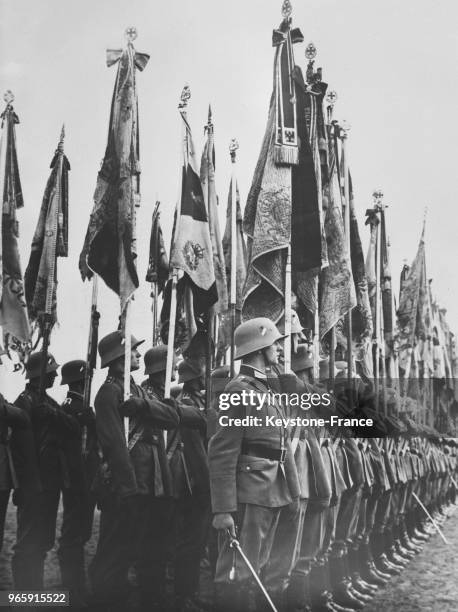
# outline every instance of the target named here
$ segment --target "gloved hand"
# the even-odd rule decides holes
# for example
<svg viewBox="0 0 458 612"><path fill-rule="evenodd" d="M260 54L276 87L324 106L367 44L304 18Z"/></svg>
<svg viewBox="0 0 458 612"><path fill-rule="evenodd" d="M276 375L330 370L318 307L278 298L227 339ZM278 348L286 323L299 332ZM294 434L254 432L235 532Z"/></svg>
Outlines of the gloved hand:
<svg viewBox="0 0 458 612"><path fill-rule="evenodd" d="M141 414L147 407L145 400L142 398L132 397L127 400L121 405L120 412L123 417L132 417L136 415Z"/></svg>
<svg viewBox="0 0 458 612"><path fill-rule="evenodd" d="M212 525L216 530L223 531L229 530L230 533L233 538L236 538L236 531L234 519L230 513L215 513L213 520Z"/></svg>

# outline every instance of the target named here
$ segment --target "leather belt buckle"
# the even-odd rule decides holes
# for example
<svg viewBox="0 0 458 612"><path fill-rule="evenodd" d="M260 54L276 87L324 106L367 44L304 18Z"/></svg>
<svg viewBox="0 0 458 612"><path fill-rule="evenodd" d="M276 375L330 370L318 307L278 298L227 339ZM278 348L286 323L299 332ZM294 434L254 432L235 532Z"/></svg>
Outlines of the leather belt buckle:
<svg viewBox="0 0 458 612"><path fill-rule="evenodd" d="M279 462L283 464L285 462L286 454L286 449L284 448L280 450L280 455Z"/></svg>

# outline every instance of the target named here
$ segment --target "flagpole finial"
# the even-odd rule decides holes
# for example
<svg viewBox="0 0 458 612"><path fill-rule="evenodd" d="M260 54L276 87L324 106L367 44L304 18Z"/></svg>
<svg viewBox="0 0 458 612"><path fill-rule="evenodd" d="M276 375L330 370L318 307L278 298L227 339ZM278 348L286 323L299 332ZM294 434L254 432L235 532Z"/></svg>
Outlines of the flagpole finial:
<svg viewBox="0 0 458 612"><path fill-rule="evenodd" d="M375 205L380 205L382 202L384 195L383 191L381 189L378 189L374 190L372 195L373 199Z"/></svg>
<svg viewBox="0 0 458 612"><path fill-rule="evenodd" d="M308 61L310 61L314 60L317 54L317 49L313 42L310 42L307 46L305 50L305 56Z"/></svg>
<svg viewBox="0 0 458 612"><path fill-rule="evenodd" d="M124 33L125 37L128 42L129 43L133 43L133 42L138 36L138 32L136 27L132 26L126 28Z"/></svg>
<svg viewBox="0 0 458 612"><path fill-rule="evenodd" d="M209 104L208 111L208 118L206 126L204 127L204 131L205 133L214 131L213 130L212 115L212 111L211 104Z"/></svg>
<svg viewBox="0 0 458 612"><path fill-rule="evenodd" d="M281 11L283 19L287 20L291 17L292 11L292 5L290 1L291 0L284 0Z"/></svg>
<svg viewBox="0 0 458 612"><path fill-rule="evenodd" d="M14 101L15 97L12 91L8 89L4 94L3 98L7 105L9 105Z"/></svg>
<svg viewBox="0 0 458 612"><path fill-rule="evenodd" d="M178 106L179 110L185 110L188 104L188 102L191 97L191 92L190 88L188 84L185 84L180 97L180 101Z"/></svg>
<svg viewBox="0 0 458 612"><path fill-rule="evenodd" d="M232 163L235 163L236 159L236 153L239 147L239 145L238 141L234 138L232 138L229 145L229 150L231 158Z"/></svg>
<svg viewBox="0 0 458 612"><path fill-rule="evenodd" d="M334 90L332 90L327 93L326 98L325 97L328 107L333 108L338 98L338 93Z"/></svg>
<svg viewBox="0 0 458 612"><path fill-rule="evenodd" d="M58 151L61 153L63 153L64 149L65 129L65 124L63 124L61 130L60 137L58 145Z"/></svg>
<svg viewBox="0 0 458 612"><path fill-rule="evenodd" d="M340 137L345 140L348 136L348 134L351 129L351 125L345 120L339 124L340 130Z"/></svg>

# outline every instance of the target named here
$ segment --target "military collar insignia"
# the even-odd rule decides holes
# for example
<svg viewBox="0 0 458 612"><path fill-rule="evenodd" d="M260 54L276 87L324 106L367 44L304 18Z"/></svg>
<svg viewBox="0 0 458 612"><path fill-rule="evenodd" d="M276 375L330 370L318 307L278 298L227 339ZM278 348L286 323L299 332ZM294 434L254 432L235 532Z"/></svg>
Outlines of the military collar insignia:
<svg viewBox="0 0 458 612"><path fill-rule="evenodd" d="M261 380L267 380L267 375L259 369L247 364L243 364L240 368L240 372L241 374L245 374Z"/></svg>

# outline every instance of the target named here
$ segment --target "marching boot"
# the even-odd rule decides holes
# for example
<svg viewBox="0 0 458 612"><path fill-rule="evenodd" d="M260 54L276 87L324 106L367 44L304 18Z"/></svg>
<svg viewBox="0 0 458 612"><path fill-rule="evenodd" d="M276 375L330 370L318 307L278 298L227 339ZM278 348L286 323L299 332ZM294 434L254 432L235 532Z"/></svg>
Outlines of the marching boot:
<svg viewBox="0 0 458 612"><path fill-rule="evenodd" d="M350 580L345 577L345 569L343 560L343 556L340 552L339 554L334 554L329 557L329 570L331 578L332 591L334 599L338 604L355 610L359 610L363 608L365 602L362 601L351 588L350 584Z"/></svg>
<svg viewBox="0 0 458 612"><path fill-rule="evenodd" d="M290 581L287 591L287 608L288 612L311 612L310 585L310 574L302 575L292 573Z"/></svg>
<svg viewBox="0 0 458 612"><path fill-rule="evenodd" d="M397 554L395 548L395 544L393 528L387 528L384 533L385 545L385 552L389 562L394 565L399 567L400 569L404 568L407 563L404 559Z"/></svg>
<svg viewBox="0 0 458 612"><path fill-rule="evenodd" d="M363 542L360 546L359 551L361 574L362 578L371 585L384 586L389 579L389 576L382 575L377 572L370 549L368 542Z"/></svg>
<svg viewBox="0 0 458 612"><path fill-rule="evenodd" d="M370 591L363 585L359 585L363 588L360 589L358 586L358 581L353 579L350 569L349 558L348 552L344 551L344 553L342 556L342 563L344 578L344 580L348 582L350 591L359 599L364 603L368 602L372 599L373 595L372 591Z"/></svg>
<svg viewBox="0 0 458 612"><path fill-rule="evenodd" d="M389 562L386 555L384 551L385 547L385 541L384 534L379 532L372 533L372 551L374 556L375 564L376 568L384 574L393 575L399 574L402 568L394 565Z"/></svg>
<svg viewBox="0 0 458 612"><path fill-rule="evenodd" d="M407 551L411 551L415 554L421 551L421 547L415 544L409 537L405 519L403 519L401 523L400 530L400 539L403 546Z"/></svg>
<svg viewBox="0 0 458 612"><path fill-rule="evenodd" d="M360 572L359 555L359 544L353 544L349 548L347 557L352 584L358 591L368 595L373 595L377 589L377 585L373 584L370 584L363 579Z"/></svg>
<svg viewBox="0 0 458 612"><path fill-rule="evenodd" d="M346 608L337 604L333 599L329 584L329 579L327 563L324 559L320 559L313 562L310 574L310 593L312 608L312 612L352 612L352 608Z"/></svg>

